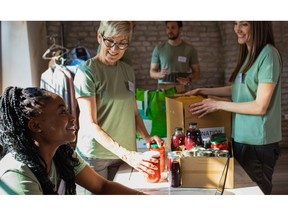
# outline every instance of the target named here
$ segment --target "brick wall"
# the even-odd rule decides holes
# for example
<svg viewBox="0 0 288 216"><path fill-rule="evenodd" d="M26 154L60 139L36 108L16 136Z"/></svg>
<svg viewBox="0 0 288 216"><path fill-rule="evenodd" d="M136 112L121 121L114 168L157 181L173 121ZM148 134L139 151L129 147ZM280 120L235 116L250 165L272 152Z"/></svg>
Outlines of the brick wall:
<svg viewBox="0 0 288 216"><path fill-rule="evenodd" d="M238 53L238 47L235 34L233 31L233 21L184 21L182 38L192 43L198 51L198 55L201 69L201 77L199 81L193 85L195 87L206 86L210 87L221 86L228 84L228 79L236 64ZM153 49L155 45L167 39L165 32L165 24L161 21L137 21L131 44L129 48L133 55L133 65L136 75L136 87L147 89L156 89L156 80L151 79L149 75L150 60ZM99 21L48 21L46 26L48 35L57 35L57 43L61 43L61 34L64 47L71 49L79 44L84 46L90 50L91 57L95 55L98 45L96 37L96 33L99 26ZM273 25L276 44L282 56L283 60L282 91L282 114L288 114L288 77L287 73L288 69L288 55L287 51L288 47L288 22L280 21L274 21ZM288 121L283 118L282 123L283 140L281 144L284 147L288 147Z"/></svg>

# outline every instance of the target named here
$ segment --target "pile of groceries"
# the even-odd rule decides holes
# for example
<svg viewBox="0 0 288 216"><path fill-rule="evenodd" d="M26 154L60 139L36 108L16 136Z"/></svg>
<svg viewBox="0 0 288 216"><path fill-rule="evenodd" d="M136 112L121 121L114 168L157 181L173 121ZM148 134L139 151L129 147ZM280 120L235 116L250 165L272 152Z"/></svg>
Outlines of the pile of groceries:
<svg viewBox="0 0 288 216"><path fill-rule="evenodd" d="M149 182L154 183L159 182L161 178L161 174L167 166L167 178L169 183L171 187L177 187L181 186L181 165L180 161L181 157L230 157L231 153L231 149L227 137L225 133L217 133L213 134L209 137L202 138L201 132L199 128L197 127L197 123L191 122L186 132L184 134L183 128L176 127L174 133L171 138L171 152L166 152L164 147L158 147L158 144L151 144L149 151L145 153L150 155L148 157L154 157L159 159L160 163L154 165L158 165L158 171L155 171L155 174L150 175L145 179ZM165 158L167 153L167 161Z"/></svg>

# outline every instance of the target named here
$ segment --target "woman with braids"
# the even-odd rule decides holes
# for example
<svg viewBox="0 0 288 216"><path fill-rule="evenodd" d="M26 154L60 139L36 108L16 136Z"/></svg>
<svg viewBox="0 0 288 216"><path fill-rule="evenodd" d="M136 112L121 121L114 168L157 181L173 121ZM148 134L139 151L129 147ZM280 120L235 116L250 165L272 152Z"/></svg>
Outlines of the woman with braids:
<svg viewBox="0 0 288 216"><path fill-rule="evenodd" d="M231 97L232 102L223 101L219 101L211 99L206 99L201 102L190 105L190 112L201 117L218 110L225 110L233 113L232 122L232 140L234 156L248 174L252 180L256 182L264 194L271 194L272 190L272 177L275 165L279 155L279 143L282 137L281 132L281 83L282 63L280 55L275 46L272 28L272 23L268 21L235 21L234 28L240 47L239 59L236 67L230 78L232 85L223 87L213 88L200 88L189 91L185 95L210 95Z"/></svg>
<svg viewBox="0 0 288 216"><path fill-rule="evenodd" d="M33 87L29 88L7 87L0 99L0 144L3 148L2 157L0 161L0 194L76 194L76 183L95 194L143 194L135 190L126 187L120 184L106 180L98 174L70 147L69 142L75 141L75 118L69 114L67 107L62 98L55 94L46 90Z"/></svg>

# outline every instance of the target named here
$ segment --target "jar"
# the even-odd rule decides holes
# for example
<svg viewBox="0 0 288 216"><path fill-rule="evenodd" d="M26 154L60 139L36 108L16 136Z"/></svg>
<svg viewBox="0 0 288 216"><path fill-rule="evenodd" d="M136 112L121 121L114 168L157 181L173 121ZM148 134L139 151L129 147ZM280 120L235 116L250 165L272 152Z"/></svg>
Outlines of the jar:
<svg viewBox="0 0 288 216"><path fill-rule="evenodd" d="M150 147L149 150L152 151L158 151L160 154L160 172L164 172L165 168L165 148L163 147L159 147L157 143L153 143L149 145L151 146Z"/></svg>
<svg viewBox="0 0 288 216"><path fill-rule="evenodd" d="M227 140L226 134L222 133L216 133L218 134L213 134L210 138L211 148L219 148L221 150L229 150L229 144Z"/></svg>
<svg viewBox="0 0 288 216"><path fill-rule="evenodd" d="M160 152L156 151L148 151L143 153L145 159L150 160L148 159L153 158L158 159L158 163L153 163L157 168L157 170L153 170L154 172L154 174L147 173L149 174L144 176L146 181L151 183L155 183L159 182L161 178L160 167Z"/></svg>
<svg viewBox="0 0 288 216"><path fill-rule="evenodd" d="M202 137L201 132L197 126L197 123L191 122L189 123L189 127L186 132L185 137L185 149L188 150L196 146L203 146L202 139Z"/></svg>
<svg viewBox="0 0 288 216"><path fill-rule="evenodd" d="M185 135L183 131L183 128L179 127L176 127L174 131L174 133L171 138L171 150L174 151L181 151L185 149Z"/></svg>
<svg viewBox="0 0 288 216"><path fill-rule="evenodd" d="M178 155L176 155L171 157L171 161L170 176L170 186L173 187L180 187L181 185L181 178L180 161L180 156Z"/></svg>

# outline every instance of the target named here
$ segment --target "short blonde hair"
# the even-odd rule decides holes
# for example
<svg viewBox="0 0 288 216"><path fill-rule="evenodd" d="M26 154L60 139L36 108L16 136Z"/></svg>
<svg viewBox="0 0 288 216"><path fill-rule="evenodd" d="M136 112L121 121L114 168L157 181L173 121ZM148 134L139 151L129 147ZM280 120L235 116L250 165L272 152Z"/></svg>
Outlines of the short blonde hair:
<svg viewBox="0 0 288 216"><path fill-rule="evenodd" d="M100 24L98 31L99 34L104 35L106 32L106 36L108 35L113 37L114 36L122 36L126 38L130 41L132 37L133 29L133 22L131 21L101 21Z"/></svg>

